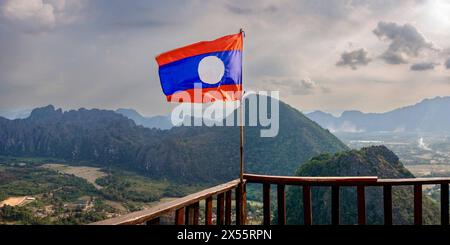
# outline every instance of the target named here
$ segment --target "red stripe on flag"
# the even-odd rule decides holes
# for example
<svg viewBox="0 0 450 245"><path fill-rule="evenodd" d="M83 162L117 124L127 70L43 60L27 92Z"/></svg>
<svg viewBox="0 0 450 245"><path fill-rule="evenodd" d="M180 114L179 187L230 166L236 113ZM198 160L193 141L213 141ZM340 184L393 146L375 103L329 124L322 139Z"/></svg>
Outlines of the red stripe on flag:
<svg viewBox="0 0 450 245"><path fill-rule="evenodd" d="M243 47L243 40L242 33L237 33L239 34L228 35L212 41L202 41L170 51L164 53L157 56L156 60L159 66L162 66L169 63L189 57L213 52L217 52L234 50L238 50L242 51Z"/></svg>
<svg viewBox="0 0 450 245"><path fill-rule="evenodd" d="M167 97L167 101L172 102L198 103L205 103L217 101L233 101L240 100L242 96L242 87L239 83L239 85L223 85L218 87L212 88L196 88L177 92L171 95L165 96Z"/></svg>

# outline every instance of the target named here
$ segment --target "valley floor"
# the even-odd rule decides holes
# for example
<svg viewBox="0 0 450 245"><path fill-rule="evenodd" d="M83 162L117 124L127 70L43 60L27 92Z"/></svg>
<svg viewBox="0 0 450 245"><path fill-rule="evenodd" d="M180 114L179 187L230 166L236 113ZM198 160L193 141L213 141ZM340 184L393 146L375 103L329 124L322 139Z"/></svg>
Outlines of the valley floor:
<svg viewBox="0 0 450 245"><path fill-rule="evenodd" d="M0 224L84 224L151 207L160 203L195 192L205 187L200 185L185 185L175 184L162 180L155 180L130 172L113 169L105 169L89 166L83 166L78 163L74 165L63 161L57 161L53 159L8 157L0 156Z"/></svg>

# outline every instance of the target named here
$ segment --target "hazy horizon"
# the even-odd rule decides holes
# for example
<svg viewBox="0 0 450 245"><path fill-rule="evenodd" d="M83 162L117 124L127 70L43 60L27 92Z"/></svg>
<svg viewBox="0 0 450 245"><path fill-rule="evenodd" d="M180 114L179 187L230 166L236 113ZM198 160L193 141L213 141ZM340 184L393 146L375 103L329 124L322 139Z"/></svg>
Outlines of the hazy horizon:
<svg viewBox="0 0 450 245"><path fill-rule="evenodd" d="M146 114L135 108L129 107L106 108L94 107L80 107L68 108L62 107L56 104L47 104L43 105L37 106L30 108L20 108L16 109L0 108L0 116L7 114L13 114L29 112L34 109L44 107L50 105L54 106L56 110L60 108L64 111L77 110L81 108L90 109L99 109L110 110L127 109L133 110L137 112L142 116L147 117L166 116L170 114L169 112L165 114ZM340 117L343 112L348 111L359 111L365 113L385 113L394 110L409 106L412 106L423 101L423 100L430 99L450 97L450 96L436 96L434 97L424 98L414 103L400 106L389 110L380 112L366 111L362 111L350 108L348 109L327 110L325 109L301 110L303 109L294 107L294 108L300 111L304 114L306 114L314 112L319 111L331 114L336 117Z"/></svg>

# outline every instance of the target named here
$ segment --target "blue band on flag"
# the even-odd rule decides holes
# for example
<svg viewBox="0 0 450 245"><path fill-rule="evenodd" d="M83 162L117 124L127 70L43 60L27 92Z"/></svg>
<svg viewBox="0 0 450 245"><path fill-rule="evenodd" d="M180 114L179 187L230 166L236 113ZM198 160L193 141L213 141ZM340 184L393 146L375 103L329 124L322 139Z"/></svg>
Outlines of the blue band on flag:
<svg viewBox="0 0 450 245"><path fill-rule="evenodd" d="M223 85L228 85L241 84L242 76L242 52L237 50L231 50L233 51L228 51L209 53L190 57L166 64L159 68L159 74L163 91L165 95L171 95L178 91L193 89L195 83L202 83L202 88L214 88ZM218 83L214 84L203 83L200 79L198 72L198 67L201 60L208 56L217 56L224 64L225 70L222 78Z"/></svg>

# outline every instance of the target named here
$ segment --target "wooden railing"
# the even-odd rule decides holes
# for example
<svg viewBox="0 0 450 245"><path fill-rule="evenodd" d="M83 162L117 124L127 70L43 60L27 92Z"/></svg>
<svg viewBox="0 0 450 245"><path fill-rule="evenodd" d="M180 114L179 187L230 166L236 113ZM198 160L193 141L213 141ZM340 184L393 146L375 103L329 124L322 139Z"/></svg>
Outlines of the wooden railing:
<svg viewBox="0 0 450 245"><path fill-rule="evenodd" d="M302 186L303 192L304 225L312 225L311 186L331 186L331 225L339 225L340 209L340 186L355 186L357 190L357 208L358 224L362 225L366 224L365 196L365 188L369 186L381 186L383 189L384 225L392 225L392 186L414 186L414 225L422 225L422 185L440 185L441 189L441 225L449 225L449 188L450 178L421 178L399 179L379 179L375 176L361 177L300 177L274 176L254 175L248 174L243 176L248 183L259 183L263 185L263 212L264 216L263 223L268 226L271 222L270 193L270 189L271 185L277 185L277 207L278 225L286 224L285 185L295 185Z"/></svg>
<svg viewBox="0 0 450 245"><path fill-rule="evenodd" d="M241 184L239 179L207 189L201 191L175 200L163 203L152 208L97 222L91 225L130 225L145 224L150 225L159 224L161 220L160 217L165 214L175 211L174 220L174 224L179 225L183 224L192 225L198 225L199 221L200 201L204 201L204 225L213 225L213 197L216 197L216 224L220 224L230 225L232 222L232 197L234 193L235 207L235 224L243 224L246 219L246 213L243 211L246 207L245 181Z"/></svg>
<svg viewBox="0 0 450 245"><path fill-rule="evenodd" d="M238 179L169 202L163 203L150 209L135 212L114 218L94 223L94 225L119 225L142 224L159 224L161 215L171 212L175 212L174 219L175 224L199 225L199 218L200 202L204 201L204 225L213 225L212 219L213 211L212 207L214 196L216 201L216 225L232 225L232 197L234 193L235 207L235 224L245 224L247 219L246 204L246 183L258 183L263 185L263 225L271 225L271 186L276 184L277 200L277 224L282 225L286 224L286 203L285 190L287 185L301 186L303 193L304 225L312 225L313 221L311 193L311 187L318 186L327 186L331 188L331 225L339 225L340 209L340 187L355 187L357 195L357 221L360 226L366 224L366 207L365 192L367 186L380 186L383 190L384 225L392 225L392 186L414 186L414 225L422 225L422 185L440 185L441 191L441 225L449 225L449 188L450 178L421 178L399 179L379 179L375 176L349 177L304 177L274 176L245 174L243 184Z"/></svg>

